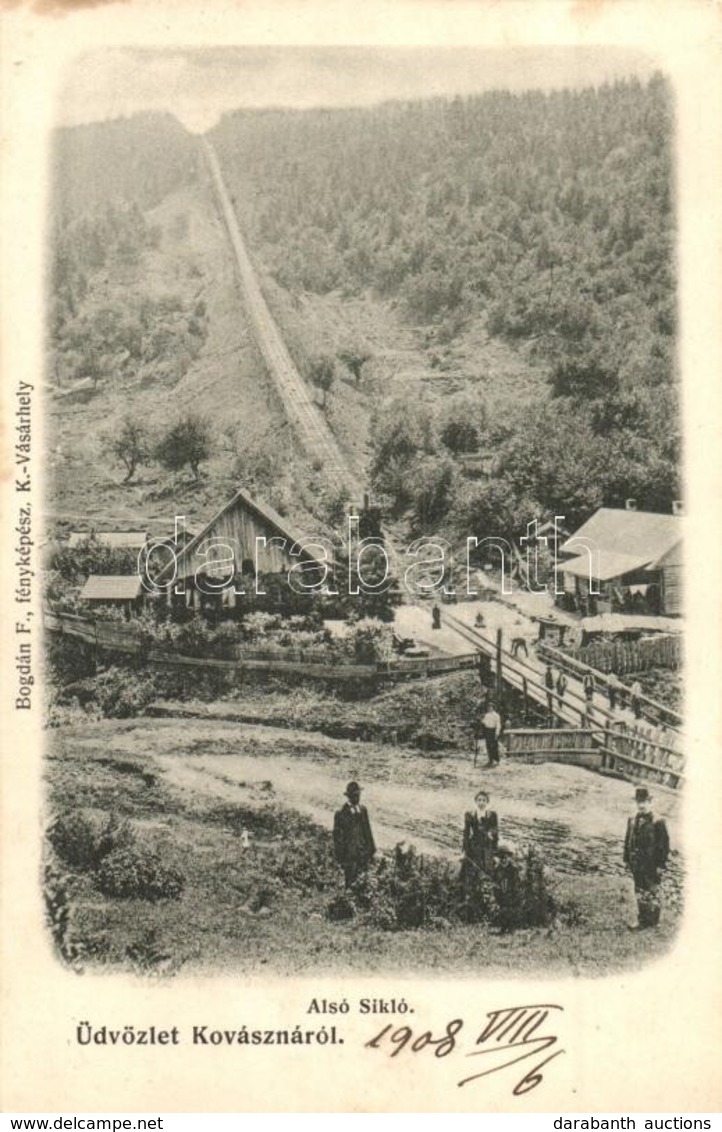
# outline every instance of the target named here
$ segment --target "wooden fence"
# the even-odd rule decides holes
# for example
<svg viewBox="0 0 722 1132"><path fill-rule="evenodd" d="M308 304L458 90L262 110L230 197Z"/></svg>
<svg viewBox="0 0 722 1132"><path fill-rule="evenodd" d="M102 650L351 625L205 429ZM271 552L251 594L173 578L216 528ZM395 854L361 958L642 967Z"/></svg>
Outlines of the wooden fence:
<svg viewBox="0 0 722 1132"><path fill-rule="evenodd" d="M680 789L684 780L684 758L680 752L640 736L607 728L601 729L512 729L503 734L508 756L531 762L550 761L570 763L613 773L636 782L645 781L671 789Z"/></svg>
<svg viewBox="0 0 722 1132"><path fill-rule="evenodd" d="M69 614L44 611L43 623L46 630L78 639L99 650L119 652L149 664L241 673L251 671L336 682L350 682L367 683L432 677L451 672L478 669L479 657L477 652L454 656L396 659L386 662L364 663L346 662L337 658L320 659L316 650L290 649L245 649L233 659L193 656L148 642L139 626L129 623L95 621Z"/></svg>
<svg viewBox="0 0 722 1132"><path fill-rule="evenodd" d="M537 653L540 658L553 664L579 679L583 679L585 673L590 673L594 676L597 687L606 689L608 685L604 672L579 659L572 653L541 644L537 648ZM681 729L683 721L680 713L642 693L638 698L641 718L654 725L664 724L677 730ZM630 688L616 686L617 700L620 705L627 706L631 700Z"/></svg>
<svg viewBox="0 0 722 1132"><path fill-rule="evenodd" d="M671 635L645 638L633 642L617 641L598 641L576 649L565 650L571 657L604 673L624 674L641 671L656 667L679 669L683 663L681 635Z"/></svg>

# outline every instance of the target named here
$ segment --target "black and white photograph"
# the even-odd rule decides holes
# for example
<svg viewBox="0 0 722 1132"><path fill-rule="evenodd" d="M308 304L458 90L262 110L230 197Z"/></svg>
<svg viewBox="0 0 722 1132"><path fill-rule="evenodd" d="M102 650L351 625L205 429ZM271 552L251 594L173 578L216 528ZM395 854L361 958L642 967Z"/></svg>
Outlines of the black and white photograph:
<svg viewBox="0 0 722 1132"><path fill-rule="evenodd" d="M682 700L684 516L677 353L673 88L639 52L560 50L247 49L103 52L83 58L69 71L53 141L49 237L46 437L48 468L42 602L48 679L46 903L58 957L76 967L171 973L268 968L283 974L369 970L603 974L658 958L673 942L683 910L684 861L677 824L686 773Z"/></svg>
<svg viewBox="0 0 722 1132"><path fill-rule="evenodd" d="M720 1002L719 767L719 323L722 148L711 146L722 103L707 41L714 22L669 3L670 24L644 30L630 6L403 4L335 15L321 4L163 13L152 0L66 9L42 0L9 16L0 92L9 138L0 178L2 222L4 612L8 612L3 775L3 978L8 977L6 1090L14 1111L405 1112L701 1112L717 1108L711 1019Z"/></svg>

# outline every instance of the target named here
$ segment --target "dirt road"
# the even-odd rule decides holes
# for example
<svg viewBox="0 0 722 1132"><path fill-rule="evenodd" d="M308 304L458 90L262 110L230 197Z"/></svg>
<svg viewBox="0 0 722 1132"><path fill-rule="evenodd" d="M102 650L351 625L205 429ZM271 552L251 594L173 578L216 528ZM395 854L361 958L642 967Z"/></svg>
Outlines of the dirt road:
<svg viewBox="0 0 722 1132"><path fill-rule="evenodd" d="M458 754L429 757L410 749L331 739L319 734L228 722L143 720L125 722L108 720L66 732L62 740L67 753L82 757L101 748L111 758L139 758L163 776L165 784L182 795L239 805L259 805L259 798L298 810L320 824L330 826L334 810L342 804L345 785L352 777L361 781L379 847L387 851L401 841L447 859L459 858L463 813L470 805L475 788L482 783L491 790L493 806L499 812L502 840L521 850L533 843L554 873L591 882L596 878L617 879L621 893L629 887L621 860L621 846L627 817L633 809L633 787L577 767L549 764L534 766L506 762L492 771L474 768L471 759ZM679 847L678 797L660 792L656 802L658 812L668 820L673 847Z"/></svg>

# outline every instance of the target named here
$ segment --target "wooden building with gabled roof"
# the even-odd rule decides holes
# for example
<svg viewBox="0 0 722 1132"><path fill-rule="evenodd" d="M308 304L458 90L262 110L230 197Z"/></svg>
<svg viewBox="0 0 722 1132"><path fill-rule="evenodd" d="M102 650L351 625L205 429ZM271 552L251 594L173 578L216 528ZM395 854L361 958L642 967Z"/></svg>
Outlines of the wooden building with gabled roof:
<svg viewBox="0 0 722 1132"><path fill-rule="evenodd" d="M642 512L629 506L625 509L600 508L560 549L561 559L558 566L564 575L564 589L575 596L582 611L588 615L618 612L632 612L674 616L682 613L683 518L678 514Z"/></svg>
<svg viewBox="0 0 722 1132"><path fill-rule="evenodd" d="M173 595L183 597L186 605L199 610L214 606L235 606L238 594L254 586L259 576L286 574L303 567L306 580L311 580L315 566L319 578L324 579L334 570L335 562L330 544L320 532L315 538L295 529L269 505L253 496L244 489L239 489L198 534L175 554L175 580L170 590ZM167 584L172 574L172 562L158 576L157 583Z"/></svg>

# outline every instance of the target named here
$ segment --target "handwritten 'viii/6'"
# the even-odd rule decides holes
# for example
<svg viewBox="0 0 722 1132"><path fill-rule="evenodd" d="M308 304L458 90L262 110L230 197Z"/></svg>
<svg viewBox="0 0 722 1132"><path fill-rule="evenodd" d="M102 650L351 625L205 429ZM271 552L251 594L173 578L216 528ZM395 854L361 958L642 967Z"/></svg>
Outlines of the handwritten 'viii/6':
<svg viewBox="0 0 722 1132"><path fill-rule="evenodd" d="M552 1010L563 1012L563 1007L556 1004L531 1004L493 1010L486 1014L486 1022L474 1042L473 1049L463 1048L462 1032L468 1033L470 1029L462 1019L455 1019L447 1023L442 1033L436 1037L430 1029L416 1036L409 1026L394 1027L393 1023L387 1025L372 1039L366 1043L366 1048L386 1050L393 1059L405 1050L413 1054L429 1049L437 1059L459 1052L465 1057L484 1058L479 1064L482 1068L458 1081L457 1086L461 1087L530 1059L535 1061L516 1082L512 1091L513 1096L520 1096L536 1088L544 1080L542 1071L548 1063L565 1052L562 1048L549 1053L558 1043L558 1036L541 1032Z"/></svg>

